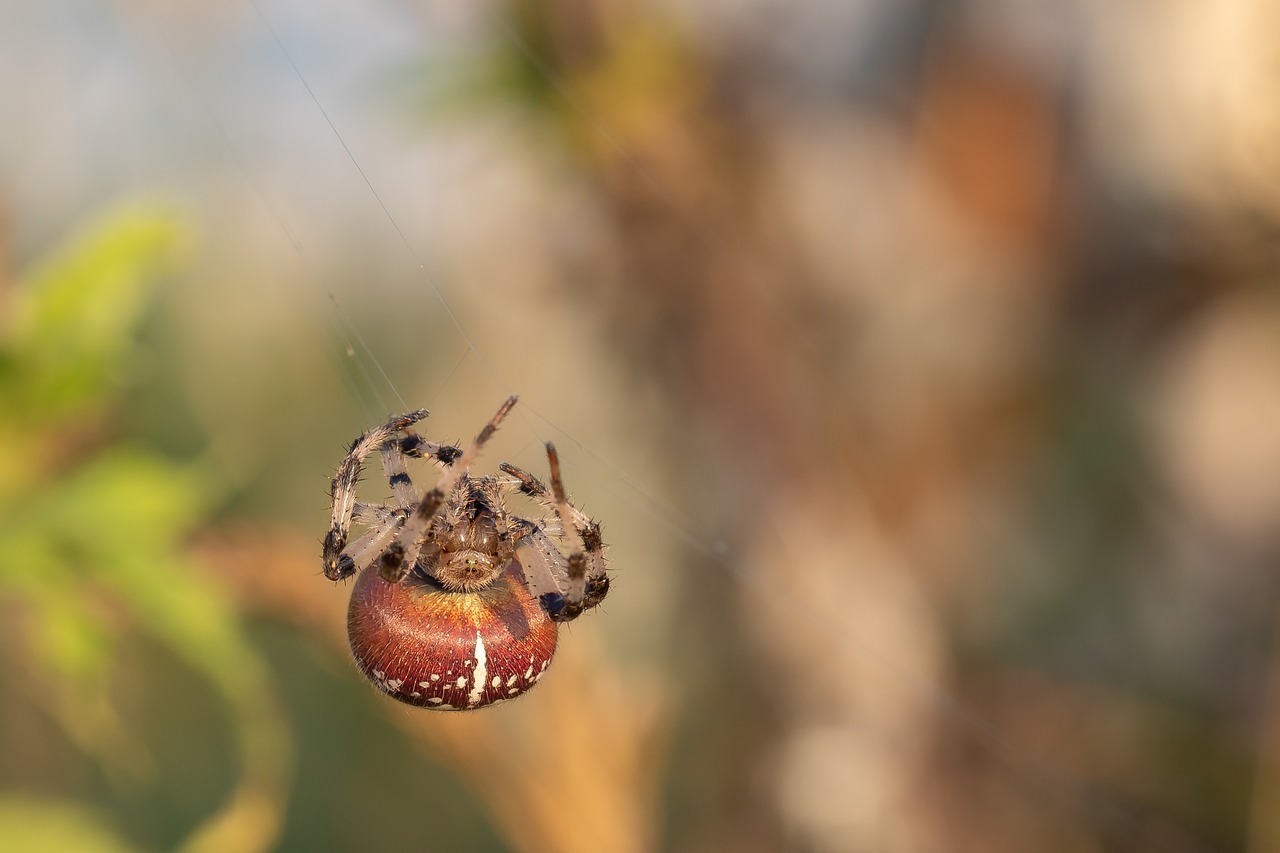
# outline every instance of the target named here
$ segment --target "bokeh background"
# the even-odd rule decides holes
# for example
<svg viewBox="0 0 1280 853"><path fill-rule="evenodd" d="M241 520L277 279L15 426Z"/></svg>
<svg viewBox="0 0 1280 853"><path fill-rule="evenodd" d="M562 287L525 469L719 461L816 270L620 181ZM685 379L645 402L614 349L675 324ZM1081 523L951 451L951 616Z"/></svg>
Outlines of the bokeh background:
<svg viewBox="0 0 1280 853"><path fill-rule="evenodd" d="M489 0L475 4L413 0L12 0L0 6L0 849L20 851L888 851L1280 851L1280 676L1275 635L1280 519L1280 7L1271 0L733 0ZM319 576L329 477L352 437L392 412L428 406L430 437L465 442L510 392L523 399L479 467L505 459L542 472L541 441L559 443L572 497L602 522L616 576L608 602L566 630L550 677L520 701L467 716L401 708L362 684L344 649L345 591Z"/></svg>

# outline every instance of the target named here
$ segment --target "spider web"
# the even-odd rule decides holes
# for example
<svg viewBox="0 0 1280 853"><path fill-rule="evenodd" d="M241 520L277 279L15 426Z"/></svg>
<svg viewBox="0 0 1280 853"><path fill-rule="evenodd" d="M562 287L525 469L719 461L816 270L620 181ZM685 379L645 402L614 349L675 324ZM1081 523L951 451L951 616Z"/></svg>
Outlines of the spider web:
<svg viewBox="0 0 1280 853"><path fill-rule="evenodd" d="M318 176L322 182L353 181L362 186L369 206L351 213L362 228L378 233L398 254L397 264L430 292L438 306L432 328L454 340L445 357L434 362L424 400L404 390L406 380L393 377L394 335L376 324L384 320L397 329L391 308L369 316L347 303L347 296L320 285L295 297L321 306L334 345L325 355L343 377L368 426L383 420L388 413L425 405L457 432L451 436L427 430L436 440L466 443L488 413L469 408L469 419L449 416L447 402L478 384L490 388L494 405L507 394L525 391L521 367L488 343L484 326L457 305L463 300L439 279L426 259L432 254L419 248L409 235L419 233L424 225L387 193L383 176L369 166L361 146L352 142L353 130L332 107L330 91L315 79L324 60L304 61L280 24L281 11L270 11L258 0L248 0L252 13L275 52L281 77L290 79L292 110L313 134L329 137L338 146L348 174L340 178L336 170ZM524 467L536 469L543 442L554 440L560 445L570 487L581 495L602 492L636 512L743 587L759 592L760 607L796 607L794 600L781 601L766 582L732 557L729 543L707 537L684 521L686 509L661 496L660 486L616 459L593 438L584 438L551 415L538 394L524 393L489 457L508 456ZM980 713L909 668L852 627L815 612L803 612L799 616L823 627L835 643L848 645L888 679L1004 761L1016 777L1032 782L1047 797L1071 803L1075 812L1109 836L1128 836L1125 817L1101 811L1052 768L1040 766L1011 746ZM184 39L173 30L161 6L148 10L180 77L208 119L226 152L263 206L280 239L288 244L308 277L324 280L312 242L299 235L293 214L263 178L265 167L251 157L223 118L237 108L217 103L183 58ZM549 69L537 68L569 109L578 111L606 144L625 156L623 145L576 101ZM536 57L511 23L492 7L485 11L493 28L536 65ZM748 280L751 299L776 298L759 277ZM647 175L641 175L664 200L665 190ZM697 238L708 243L716 237L697 231Z"/></svg>

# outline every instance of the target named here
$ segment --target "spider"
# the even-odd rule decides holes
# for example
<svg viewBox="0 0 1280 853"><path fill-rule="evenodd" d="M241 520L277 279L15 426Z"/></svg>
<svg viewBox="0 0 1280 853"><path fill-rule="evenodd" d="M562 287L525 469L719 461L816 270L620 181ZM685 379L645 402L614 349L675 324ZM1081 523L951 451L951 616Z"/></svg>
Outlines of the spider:
<svg viewBox="0 0 1280 853"><path fill-rule="evenodd" d="M357 666L378 688L401 702L437 710L472 710L518 696L538 682L554 654L559 624L576 618L604 600L610 585L599 525L569 502L562 481L558 453L547 443L551 488L530 473L504 462L499 467L504 476L472 476L469 468L518 399L514 395L504 402L467 450L427 441L410 428L429 414L423 409L397 416L356 438L333 479L331 526L323 544L323 572L335 582L357 575L348 610L348 635ZM354 492L366 458L377 450L395 501L383 505L357 502ZM420 495L406 470L405 457L428 458L443 468L434 487ZM510 514L503 501L514 490L541 504L546 517L533 521ZM348 543L352 522L368 528L363 535Z"/></svg>

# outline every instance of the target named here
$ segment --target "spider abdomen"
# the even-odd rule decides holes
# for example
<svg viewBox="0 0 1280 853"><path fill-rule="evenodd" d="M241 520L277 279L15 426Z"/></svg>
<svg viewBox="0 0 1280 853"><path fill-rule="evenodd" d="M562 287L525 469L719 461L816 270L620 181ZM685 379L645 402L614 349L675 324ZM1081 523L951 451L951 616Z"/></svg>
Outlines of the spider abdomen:
<svg viewBox="0 0 1280 853"><path fill-rule="evenodd" d="M362 571L353 588L347 617L350 645L360 669L377 687L399 701L429 709L469 711L520 695L537 682L556 651L557 627L527 589L516 563L512 563L489 587L473 592L448 591L414 572L397 584L383 580L375 565Z"/></svg>

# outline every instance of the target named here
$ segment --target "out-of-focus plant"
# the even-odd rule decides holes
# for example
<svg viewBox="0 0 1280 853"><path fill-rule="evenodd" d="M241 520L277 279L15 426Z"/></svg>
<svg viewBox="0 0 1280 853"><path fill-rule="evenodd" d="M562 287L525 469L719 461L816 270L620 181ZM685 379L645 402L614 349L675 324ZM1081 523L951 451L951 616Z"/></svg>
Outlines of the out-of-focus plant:
<svg viewBox="0 0 1280 853"><path fill-rule="evenodd" d="M269 686L267 670L223 593L190 569L183 542L208 506L210 474L112 439L105 428L112 401L124 385L134 349L134 332L156 281L174 259L184 233L172 214L153 207L119 209L24 277L7 294L0 335L0 601L19 618L6 631L6 664L20 672L30 700L49 712L69 739L113 776L144 774L148 767L146 739L121 718L110 694L115 648L128 632L138 631L161 644L210 683L227 708L240 748L240 781L227 802L186 838L181 849L192 851L253 851L268 848L278 833L288 779L289 741ZM74 806L58 804L19 809L16 801L0 801L0 816L21 812L23 820L0 820L0 849L32 849L22 839L44 837L60 825L72 850L128 849ZM80 816L81 833L65 829L68 808Z"/></svg>
<svg viewBox="0 0 1280 853"><path fill-rule="evenodd" d="M111 829L92 811L71 803L50 803L12 797L0 801L0 841L7 850L42 851L73 851L77 853L130 853L134 848L119 839Z"/></svg>

